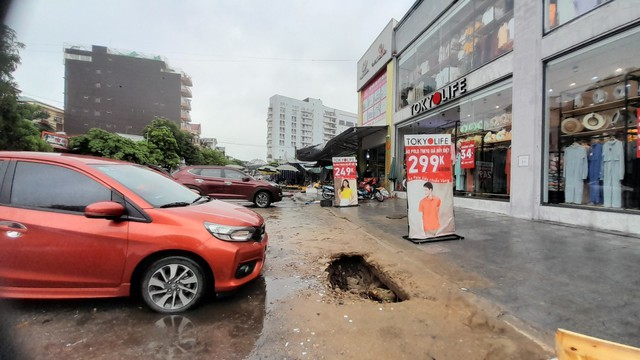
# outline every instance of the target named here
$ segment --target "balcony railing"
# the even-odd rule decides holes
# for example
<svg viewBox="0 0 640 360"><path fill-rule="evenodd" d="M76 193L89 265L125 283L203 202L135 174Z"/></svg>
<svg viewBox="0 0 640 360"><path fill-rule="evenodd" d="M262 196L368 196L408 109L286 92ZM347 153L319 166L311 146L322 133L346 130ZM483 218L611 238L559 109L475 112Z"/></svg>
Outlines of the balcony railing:
<svg viewBox="0 0 640 360"><path fill-rule="evenodd" d="M181 92L182 96L189 98L192 98L192 93L190 87L186 86L182 85L184 86L181 86Z"/></svg>
<svg viewBox="0 0 640 360"><path fill-rule="evenodd" d="M184 96L181 100L181 109L184 110L191 110L191 102L188 98L184 98Z"/></svg>
<svg viewBox="0 0 640 360"><path fill-rule="evenodd" d="M181 80L183 85L189 86L193 86L192 80L191 76L187 75L186 73L182 72L181 75Z"/></svg>
<svg viewBox="0 0 640 360"><path fill-rule="evenodd" d="M186 122L190 122L191 121L191 117L189 112L185 110L181 110L181 120Z"/></svg>

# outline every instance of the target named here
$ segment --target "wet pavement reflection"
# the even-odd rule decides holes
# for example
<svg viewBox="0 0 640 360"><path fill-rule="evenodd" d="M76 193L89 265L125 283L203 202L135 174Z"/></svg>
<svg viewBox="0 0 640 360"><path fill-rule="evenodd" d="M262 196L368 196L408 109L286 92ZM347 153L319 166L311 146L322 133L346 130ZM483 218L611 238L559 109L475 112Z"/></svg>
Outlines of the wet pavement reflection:
<svg viewBox="0 0 640 360"><path fill-rule="evenodd" d="M262 276L236 292L223 298L211 299L192 311L177 315L167 315L151 312L141 302L130 299L83 300L71 301L23 301L5 300L1 302L4 325L19 353L30 359L65 359L110 358L131 359L141 357L147 359L187 358L243 359L251 352L262 333L266 314L266 281Z"/></svg>

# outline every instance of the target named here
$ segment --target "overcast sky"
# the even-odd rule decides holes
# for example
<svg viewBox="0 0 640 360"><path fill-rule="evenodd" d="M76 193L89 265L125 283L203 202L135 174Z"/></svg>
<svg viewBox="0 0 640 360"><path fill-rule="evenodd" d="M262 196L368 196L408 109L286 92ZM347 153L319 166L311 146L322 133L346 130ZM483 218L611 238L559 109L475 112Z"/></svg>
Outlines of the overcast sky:
<svg viewBox="0 0 640 360"><path fill-rule="evenodd" d="M23 94L61 108L64 104L64 80L63 49L65 45L97 45L164 56L172 67L180 68L193 77L192 122L202 124L202 137L217 137L220 146L225 146L229 155L242 160L266 159L266 119L269 99L274 93L302 100L307 97L320 98L325 106L357 113L356 75L357 62L392 18L400 21L415 0L329 0L313 1L291 0L238 0L115 0L103 1L81 0L14 0L6 22L16 32L18 40L27 46L21 52L22 64L14 75Z"/></svg>

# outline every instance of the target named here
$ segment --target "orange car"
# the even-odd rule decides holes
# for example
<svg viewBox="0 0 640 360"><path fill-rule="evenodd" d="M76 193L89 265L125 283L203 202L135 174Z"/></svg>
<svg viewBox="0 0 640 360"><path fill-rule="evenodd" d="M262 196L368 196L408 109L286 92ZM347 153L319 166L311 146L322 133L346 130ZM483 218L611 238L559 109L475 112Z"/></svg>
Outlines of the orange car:
<svg viewBox="0 0 640 360"><path fill-rule="evenodd" d="M149 308L162 313L177 313L195 306L207 291L224 292L231 291L259 276L264 262L268 240L263 219L260 215L246 208L201 196L174 181L143 166L109 159L54 153L14 152L0 152L0 298L87 298L128 296L139 292Z"/></svg>

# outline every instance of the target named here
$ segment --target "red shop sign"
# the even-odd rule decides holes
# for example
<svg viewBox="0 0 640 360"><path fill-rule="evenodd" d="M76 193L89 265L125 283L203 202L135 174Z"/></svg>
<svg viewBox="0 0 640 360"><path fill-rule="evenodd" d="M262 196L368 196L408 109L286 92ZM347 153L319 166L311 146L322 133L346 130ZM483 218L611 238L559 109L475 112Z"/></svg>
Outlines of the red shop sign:
<svg viewBox="0 0 640 360"><path fill-rule="evenodd" d="M357 179L357 174L356 169L357 163L354 157L348 158L333 158L333 172L334 178L349 179Z"/></svg>
<svg viewBox="0 0 640 360"><path fill-rule="evenodd" d="M447 183L452 181L452 169L451 150L450 135L445 136L443 135L428 135L423 144L417 144L415 145L407 143L405 147L406 151L407 177L407 181L418 180L423 180L438 183ZM405 139L410 138L407 135Z"/></svg>
<svg viewBox="0 0 640 360"><path fill-rule="evenodd" d="M475 143L474 139L469 141L464 141L460 143L460 167L463 169L471 169L475 167Z"/></svg>

